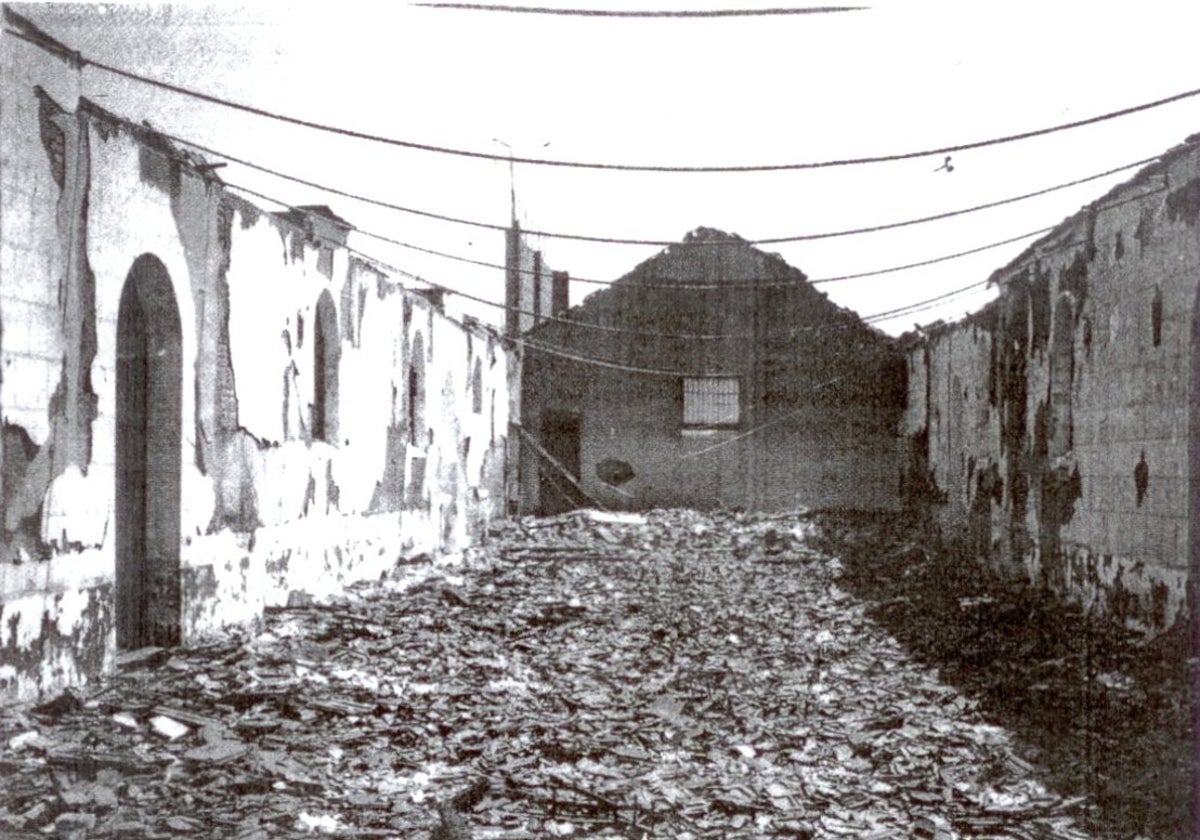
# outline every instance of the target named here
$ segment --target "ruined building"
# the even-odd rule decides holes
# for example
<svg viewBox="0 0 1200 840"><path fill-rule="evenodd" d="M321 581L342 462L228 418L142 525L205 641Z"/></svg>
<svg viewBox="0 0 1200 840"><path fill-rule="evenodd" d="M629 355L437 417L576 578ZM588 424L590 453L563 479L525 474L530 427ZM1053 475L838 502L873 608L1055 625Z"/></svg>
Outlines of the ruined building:
<svg viewBox="0 0 1200 840"><path fill-rule="evenodd" d="M944 533L975 557L1054 589L1116 619L1156 631L1186 614L1186 588L1200 537L1197 526L1200 449L1197 288L1200 281L1200 135L1196 135L1061 224L992 276L1000 298L970 318L908 337L909 398L903 429L912 446L905 479L909 499L931 506Z"/></svg>
<svg viewBox="0 0 1200 840"><path fill-rule="evenodd" d="M563 315L569 307L569 276L567 272L552 270L545 261L542 252L530 246L521 232L519 223L514 219L506 234L506 275L505 334L516 338L548 318Z"/></svg>
<svg viewBox="0 0 1200 840"><path fill-rule="evenodd" d="M295 592L320 597L357 580L376 579L406 557L459 550L504 508L505 454L509 417L507 352L499 333L443 314L436 296L405 285L345 247L353 226L324 206L269 213L233 194L204 162L153 131L80 98L79 69L71 54L7 9L5 22L31 40L6 37L0 195L0 414L0 487L4 517L0 564L0 700L31 697L102 673L121 649L196 641L232 625L253 625L267 606L284 604Z"/></svg>
<svg viewBox="0 0 1200 840"><path fill-rule="evenodd" d="M779 509L831 507L888 509L897 507L901 449L896 433L904 402L904 363L892 341L828 299L778 256L761 252L737 236L702 227L563 315L544 317L523 336L521 496L525 511L551 512L587 503L619 508L665 507Z"/></svg>

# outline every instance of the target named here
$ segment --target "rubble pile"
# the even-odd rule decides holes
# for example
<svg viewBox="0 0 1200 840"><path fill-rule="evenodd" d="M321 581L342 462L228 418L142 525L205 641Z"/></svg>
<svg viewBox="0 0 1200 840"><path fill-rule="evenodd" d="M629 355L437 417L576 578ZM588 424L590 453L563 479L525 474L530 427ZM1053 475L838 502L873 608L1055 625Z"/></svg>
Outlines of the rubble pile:
<svg viewBox="0 0 1200 840"><path fill-rule="evenodd" d="M1004 730L983 721L973 701L943 684L873 623L862 604L839 586L840 562L810 547L802 519L670 511L638 516L580 512L551 519L507 522L463 565L437 567L405 592L384 586L360 590L334 603L276 609L258 637L187 650L131 652L110 680L78 697L68 693L40 706L0 710L0 835L12 836L267 838L322 835L450 840L559 837L683 838L1084 838L1075 821L1088 805L1047 792Z"/></svg>

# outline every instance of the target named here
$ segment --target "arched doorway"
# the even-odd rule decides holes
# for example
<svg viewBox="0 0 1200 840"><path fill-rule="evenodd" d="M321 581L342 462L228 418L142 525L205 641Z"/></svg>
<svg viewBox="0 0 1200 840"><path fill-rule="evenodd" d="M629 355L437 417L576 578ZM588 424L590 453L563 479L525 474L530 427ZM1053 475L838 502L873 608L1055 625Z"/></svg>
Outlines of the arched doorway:
<svg viewBox="0 0 1200 840"><path fill-rule="evenodd" d="M169 274L159 258L145 253L134 262L121 293L117 326L115 535L116 539L116 622L118 647L169 646L180 643L180 511L182 404L181 321Z"/></svg>

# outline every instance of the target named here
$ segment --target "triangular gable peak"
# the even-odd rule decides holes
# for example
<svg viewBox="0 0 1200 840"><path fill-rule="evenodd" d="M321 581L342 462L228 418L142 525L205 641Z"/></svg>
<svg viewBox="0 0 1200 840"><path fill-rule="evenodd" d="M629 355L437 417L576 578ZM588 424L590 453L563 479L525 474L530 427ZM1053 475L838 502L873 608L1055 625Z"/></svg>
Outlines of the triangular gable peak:
<svg viewBox="0 0 1200 840"><path fill-rule="evenodd" d="M834 303L810 282L804 272L785 262L780 255L763 251L739 235L708 227L698 227L615 281L610 287L594 293L562 316L562 320L586 323L610 323L614 320L667 323L694 320L698 307L709 311L712 320L719 321L729 302L743 302L760 296L759 304L767 307L783 303L791 312L802 311L804 323L859 323L865 331L870 328L855 313ZM558 321L546 321L531 332L553 331Z"/></svg>

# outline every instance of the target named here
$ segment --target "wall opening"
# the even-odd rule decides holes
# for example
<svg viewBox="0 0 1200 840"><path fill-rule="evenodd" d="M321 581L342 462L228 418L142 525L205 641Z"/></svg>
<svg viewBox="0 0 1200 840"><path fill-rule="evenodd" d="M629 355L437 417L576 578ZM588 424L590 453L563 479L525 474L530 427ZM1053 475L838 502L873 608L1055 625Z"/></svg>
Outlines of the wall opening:
<svg viewBox="0 0 1200 840"><path fill-rule="evenodd" d="M1143 450L1140 455L1139 460L1135 466L1134 471L1135 496L1136 506L1140 508L1145 501L1148 490L1150 475L1149 467Z"/></svg>
<svg viewBox="0 0 1200 840"><path fill-rule="evenodd" d="M682 379L683 403L682 425L685 429L735 428L740 422L740 381L733 377L700 377Z"/></svg>
<svg viewBox="0 0 1200 840"><path fill-rule="evenodd" d="M181 602L180 593L182 382L181 321L169 274L160 259L146 253L135 261L125 281L119 304L117 332L115 537L116 541L116 617L117 643L120 648L178 645L181 639Z"/></svg>
<svg viewBox="0 0 1200 840"><path fill-rule="evenodd" d="M408 411L409 441L412 446L422 446L426 444L425 411L425 355L422 336L418 332L412 342L409 362L407 405Z"/></svg>
<svg viewBox="0 0 1200 840"><path fill-rule="evenodd" d="M532 308L535 325L540 322L546 313L542 303L542 279L543 275L542 256L540 251L535 251L533 255Z"/></svg>
<svg viewBox="0 0 1200 840"><path fill-rule="evenodd" d="M317 302L313 336L314 370L314 388L311 424L313 439L336 443L337 437L338 393L338 374L340 350L336 312L331 296L327 290L322 292Z"/></svg>
<svg viewBox="0 0 1200 840"><path fill-rule="evenodd" d="M542 515L552 515L585 506L586 501L576 486L581 477L581 416L570 412L550 410L542 413L540 433L545 455L539 467L539 498Z"/></svg>
<svg viewBox="0 0 1200 840"><path fill-rule="evenodd" d="M1163 315L1163 301L1161 289L1156 287L1152 298L1151 311L1152 340L1153 346L1157 347L1161 345L1162 337Z"/></svg>
<svg viewBox="0 0 1200 840"><path fill-rule="evenodd" d="M1073 448L1072 393L1074 366L1074 328L1075 318L1073 297L1068 291L1059 295L1054 314L1050 362L1050 416L1048 454L1054 457L1063 455Z"/></svg>

